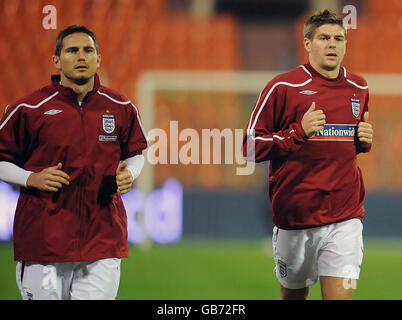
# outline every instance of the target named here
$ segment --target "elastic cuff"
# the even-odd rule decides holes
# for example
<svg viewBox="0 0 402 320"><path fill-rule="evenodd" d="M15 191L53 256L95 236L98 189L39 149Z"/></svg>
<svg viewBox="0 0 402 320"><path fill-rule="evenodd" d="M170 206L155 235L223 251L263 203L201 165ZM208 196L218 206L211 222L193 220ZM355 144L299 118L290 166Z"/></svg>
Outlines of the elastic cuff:
<svg viewBox="0 0 402 320"><path fill-rule="evenodd" d="M290 127L296 131L296 134L299 139L299 140L303 141L307 141L308 139L308 137L305 133L304 129L302 127L301 122L295 122L297 123L293 123Z"/></svg>
<svg viewBox="0 0 402 320"><path fill-rule="evenodd" d="M24 179L23 177L24 185L22 186L29 188L27 185L27 181L29 177L32 173L35 173L31 171L26 171L24 174Z"/></svg>

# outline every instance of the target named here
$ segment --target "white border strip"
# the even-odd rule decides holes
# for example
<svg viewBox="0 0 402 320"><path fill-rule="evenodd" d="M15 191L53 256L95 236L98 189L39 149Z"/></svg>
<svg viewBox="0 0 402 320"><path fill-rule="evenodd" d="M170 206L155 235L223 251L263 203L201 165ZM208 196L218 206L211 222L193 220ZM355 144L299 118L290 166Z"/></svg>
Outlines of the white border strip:
<svg viewBox="0 0 402 320"><path fill-rule="evenodd" d="M99 90L97 92L101 95L105 96L106 97L112 101L119 104L124 105L130 104L131 102L130 100L126 101L120 101L115 99L111 97L105 93L104 93Z"/></svg>
<svg viewBox="0 0 402 320"><path fill-rule="evenodd" d="M60 92L56 91L55 93L43 100L36 105L31 105L23 103L16 106L12 112L10 114L0 126L0 130L4 129L3 128L10 119L17 111L20 107L25 107L33 109L39 108L42 105L53 98L54 97Z"/></svg>
<svg viewBox="0 0 402 320"><path fill-rule="evenodd" d="M348 79L346 79L347 81L348 82L352 84L358 88L361 89L366 90L364 89L368 89L368 86L361 86L352 81Z"/></svg>
<svg viewBox="0 0 402 320"><path fill-rule="evenodd" d="M307 69L304 65L300 65L301 68L311 77L312 77L312 75Z"/></svg>
<svg viewBox="0 0 402 320"><path fill-rule="evenodd" d="M275 138L280 140L284 140L286 138L277 135L273 135L273 138L269 138L257 137L252 136L252 139L255 140L271 141L275 140L273 139Z"/></svg>
<svg viewBox="0 0 402 320"><path fill-rule="evenodd" d="M251 122L250 120L250 122L247 131L248 133L253 130L264 107L268 99L275 88L281 84L293 87L300 87L304 86L309 83L314 79L311 78L306 81L302 83L298 84L294 84L287 82L278 82L273 85L269 91L263 102L260 107L254 120L252 125L250 127ZM253 119L253 116L256 109L255 107L252 113L250 119L251 120ZM256 104L256 108L258 105L259 104Z"/></svg>

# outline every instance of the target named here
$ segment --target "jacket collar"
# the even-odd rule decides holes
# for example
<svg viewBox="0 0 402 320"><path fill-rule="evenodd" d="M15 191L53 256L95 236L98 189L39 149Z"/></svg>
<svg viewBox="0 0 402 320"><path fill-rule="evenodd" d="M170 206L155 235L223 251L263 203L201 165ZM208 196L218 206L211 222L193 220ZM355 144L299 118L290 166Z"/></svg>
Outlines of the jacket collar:
<svg viewBox="0 0 402 320"><path fill-rule="evenodd" d="M338 78L329 78L323 75L317 71L311 66L310 62L309 62L304 65L310 73L314 76L316 76L328 81L337 81L343 78L344 76L343 77L342 67L340 68L339 73L337 77Z"/></svg>
<svg viewBox="0 0 402 320"><path fill-rule="evenodd" d="M71 88L61 85L61 76L59 75L52 75L51 77L51 81L54 88L62 95L67 97L71 99L75 99L75 101L77 96L75 93ZM94 85L94 87L92 91L88 92L87 96L84 98L86 99L91 95L96 92L97 92L100 87L100 82L98 74L95 74Z"/></svg>

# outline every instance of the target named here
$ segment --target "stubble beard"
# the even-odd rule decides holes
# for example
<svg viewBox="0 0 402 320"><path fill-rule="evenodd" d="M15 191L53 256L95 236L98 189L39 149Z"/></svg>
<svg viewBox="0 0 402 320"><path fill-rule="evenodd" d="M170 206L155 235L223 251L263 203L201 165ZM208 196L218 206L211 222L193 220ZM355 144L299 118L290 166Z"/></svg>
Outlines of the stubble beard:
<svg viewBox="0 0 402 320"><path fill-rule="evenodd" d="M323 69L327 71L332 71L336 70L339 66L339 63L334 64L332 65L324 63L321 65L322 69Z"/></svg>
<svg viewBox="0 0 402 320"><path fill-rule="evenodd" d="M327 71L334 71L337 67L338 66L333 66L323 65L322 68Z"/></svg>
<svg viewBox="0 0 402 320"><path fill-rule="evenodd" d="M93 77L86 77L74 78L69 76L65 74L63 75L69 80L77 85L81 86L87 84L90 80Z"/></svg>

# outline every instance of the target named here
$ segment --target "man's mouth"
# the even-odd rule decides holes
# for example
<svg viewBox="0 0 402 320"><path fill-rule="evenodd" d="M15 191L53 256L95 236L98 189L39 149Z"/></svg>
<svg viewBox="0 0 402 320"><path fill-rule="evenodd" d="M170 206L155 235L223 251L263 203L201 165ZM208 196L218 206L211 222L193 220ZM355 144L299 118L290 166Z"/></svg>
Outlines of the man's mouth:
<svg viewBox="0 0 402 320"><path fill-rule="evenodd" d="M79 65L75 67L75 69L80 70L84 70L88 69L88 67L84 65Z"/></svg>
<svg viewBox="0 0 402 320"><path fill-rule="evenodd" d="M337 57L337 54L335 53L329 53L325 55L328 57Z"/></svg>

